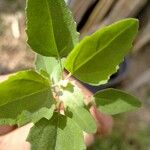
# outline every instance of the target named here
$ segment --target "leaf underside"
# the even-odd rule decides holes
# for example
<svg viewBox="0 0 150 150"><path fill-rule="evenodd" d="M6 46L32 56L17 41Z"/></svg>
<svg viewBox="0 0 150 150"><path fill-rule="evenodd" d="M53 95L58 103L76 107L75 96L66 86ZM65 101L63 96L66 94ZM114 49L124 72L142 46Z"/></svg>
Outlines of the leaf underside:
<svg viewBox="0 0 150 150"><path fill-rule="evenodd" d="M95 94L94 96L96 105L97 105L98 109L102 112L106 114L113 115L129 111L137 110L136 109L141 107L141 103L137 98L126 93L122 91L114 89L107 89L102 91L101 91Z"/></svg>

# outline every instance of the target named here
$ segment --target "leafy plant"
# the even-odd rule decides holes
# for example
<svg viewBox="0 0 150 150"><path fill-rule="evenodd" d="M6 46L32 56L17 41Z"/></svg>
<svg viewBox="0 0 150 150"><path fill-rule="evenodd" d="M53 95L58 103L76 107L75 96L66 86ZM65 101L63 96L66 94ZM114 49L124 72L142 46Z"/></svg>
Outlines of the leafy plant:
<svg viewBox="0 0 150 150"><path fill-rule="evenodd" d="M90 133L96 133L96 124L84 102L84 96L79 87L69 80L69 76L73 75L78 79L92 85L98 85L106 83L111 75L117 71L118 66L121 62L126 54L130 51L134 39L138 30L138 20L130 18L115 23L109 26L103 28L91 35L86 37L79 42L79 34L76 30L76 24L64 0L27 0L27 6L26 10L27 20L27 29L28 43L37 54L37 58L35 64L37 69L33 70L21 71L12 75L5 81L0 84L0 125L15 125L22 126L30 122L34 122L34 126L31 129L27 139L31 144L31 150L81 150L86 149L83 138L83 131ZM108 89L94 94L92 101L92 105L96 105L101 112L112 115L133 110L140 107L140 103L136 98L121 91L113 89ZM63 74L65 69L70 73L66 78Z"/></svg>

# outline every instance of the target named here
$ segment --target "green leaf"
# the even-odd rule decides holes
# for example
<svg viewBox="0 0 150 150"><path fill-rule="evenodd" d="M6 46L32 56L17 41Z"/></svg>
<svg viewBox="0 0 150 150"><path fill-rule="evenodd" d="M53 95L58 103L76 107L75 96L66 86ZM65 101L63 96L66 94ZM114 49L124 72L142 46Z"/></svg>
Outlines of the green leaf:
<svg viewBox="0 0 150 150"><path fill-rule="evenodd" d="M94 119L91 115L89 111L85 108L81 107L77 107L75 106L73 107L68 107L68 111L70 112L67 112L67 115L73 119L78 125L82 130L88 133L95 133L97 128L96 123Z"/></svg>
<svg viewBox="0 0 150 150"><path fill-rule="evenodd" d="M32 116L32 122L35 123L36 123L43 118L48 119L46 120L50 120L53 115L53 113L55 109L55 105L52 106L54 107L48 108L44 107L39 110L39 111L34 113Z"/></svg>
<svg viewBox="0 0 150 150"><path fill-rule="evenodd" d="M102 84L109 79L110 75L111 75L116 72L117 65L121 63L121 62L127 54L132 46L132 43L135 38L136 33L137 35L138 25L138 21L135 19L126 19L121 21L120 21L109 26L103 28L99 30L92 35L85 38L77 45L69 55L66 61L66 63L65 68L70 72L77 78L82 81L88 83L92 85L98 85Z"/></svg>
<svg viewBox="0 0 150 150"><path fill-rule="evenodd" d="M51 108L51 106L54 102L50 88L50 84L48 79L31 70L27 71L22 71L10 76L6 81L0 83L0 124L23 124L28 122L28 118L26 121L26 119L20 123L18 117L25 111L32 113L39 111L42 107Z"/></svg>
<svg viewBox="0 0 150 150"><path fill-rule="evenodd" d="M26 10L27 18L27 27L28 43L34 51L42 55L46 56L50 56L61 57L65 56L72 50L74 46L78 41L78 34L76 30L76 25L70 12L64 0L27 0L27 6Z"/></svg>
<svg viewBox="0 0 150 150"><path fill-rule="evenodd" d="M37 53L35 64L37 70L39 71L44 70L45 71L50 75L51 75L53 71L54 71L56 66L60 64L59 63L57 59L53 57L48 57L42 56L38 54Z"/></svg>
<svg viewBox="0 0 150 150"><path fill-rule="evenodd" d="M62 101L63 101L65 106L67 110L67 115L73 119L79 126L82 130L88 133L95 133L96 131L96 124L94 119L91 115L89 111L85 108L84 108L85 106L84 101L84 97L80 89L76 86L69 83L67 87L62 90L62 95L59 97L61 102Z"/></svg>
<svg viewBox="0 0 150 150"><path fill-rule="evenodd" d="M76 106L79 107L84 107L84 98L83 94L79 88L75 85L73 85L70 83L69 82L66 88L65 86L62 90L62 95L60 95L59 100L63 102L65 107L69 107L67 106L72 107Z"/></svg>
<svg viewBox="0 0 150 150"><path fill-rule="evenodd" d="M39 122L35 124L35 126L31 128L29 135L27 139L31 144L31 150L81 150L85 149L85 147L83 137L83 133L82 131L71 119L57 113L54 113L53 117L49 121L45 119L40 120Z"/></svg>
<svg viewBox="0 0 150 150"><path fill-rule="evenodd" d="M23 126L26 121L28 123L31 122L35 124L36 123L43 118L48 119L46 120L50 120L53 115L53 113L55 109L55 105L51 105L53 106L50 108L48 108L44 107L33 113L31 113L27 111L23 111L22 114L17 117L17 122L19 126Z"/></svg>
<svg viewBox="0 0 150 150"><path fill-rule="evenodd" d="M94 95L95 101L96 104L99 110L104 113L107 114L113 115L125 112L134 110L140 107L141 107L141 103L140 102L137 98L126 93L122 91L114 89L108 89L101 91L97 93Z"/></svg>
<svg viewBox="0 0 150 150"><path fill-rule="evenodd" d="M62 76L63 78L63 75L64 71L63 73L64 69L64 64L66 60L66 58L63 58L59 61L62 61L56 64L58 65L55 65L55 67L51 75L51 78L54 84L56 84L61 80L63 80Z"/></svg>
<svg viewBox="0 0 150 150"><path fill-rule="evenodd" d="M43 72L44 71L48 73L54 84L58 83L62 78L62 71L64 68L64 64L66 59L64 58L61 59L61 63L60 61L53 57L48 57L42 56L38 54L36 58L35 65L36 65L36 69L40 72Z"/></svg>

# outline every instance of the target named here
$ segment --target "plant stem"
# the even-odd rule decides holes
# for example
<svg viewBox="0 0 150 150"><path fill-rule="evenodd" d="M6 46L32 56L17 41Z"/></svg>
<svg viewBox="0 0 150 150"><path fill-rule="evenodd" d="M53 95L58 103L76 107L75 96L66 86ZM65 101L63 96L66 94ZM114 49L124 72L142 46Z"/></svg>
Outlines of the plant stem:
<svg viewBox="0 0 150 150"><path fill-rule="evenodd" d="M65 80L69 79L72 75L70 72L65 78Z"/></svg>
<svg viewBox="0 0 150 150"><path fill-rule="evenodd" d="M63 68L60 56L58 54L58 61L60 66L61 72L61 79L63 79Z"/></svg>

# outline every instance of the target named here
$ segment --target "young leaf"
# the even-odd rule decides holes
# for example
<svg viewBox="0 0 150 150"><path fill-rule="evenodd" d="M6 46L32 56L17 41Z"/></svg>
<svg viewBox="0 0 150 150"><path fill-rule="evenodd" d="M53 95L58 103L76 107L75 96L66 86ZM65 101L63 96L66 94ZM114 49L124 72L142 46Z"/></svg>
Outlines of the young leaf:
<svg viewBox="0 0 150 150"><path fill-rule="evenodd" d="M34 113L38 111L43 107L50 108L53 103L54 103L52 95L50 88L50 84L48 79L31 70L27 71L23 71L19 72L14 75L10 76L9 79L1 83L0 84L0 124L4 124L6 123L13 124L17 123L20 124L18 121L18 117L25 111L29 112L34 114ZM24 123L21 120L21 124L23 124L27 122L29 120L24 120Z"/></svg>
<svg viewBox="0 0 150 150"><path fill-rule="evenodd" d="M59 61L62 61L56 64L58 65L55 65L55 69L53 69L51 76L51 78L54 84L56 84L61 80L62 80L64 68L64 64L66 60L66 58L63 58Z"/></svg>
<svg viewBox="0 0 150 150"><path fill-rule="evenodd" d="M29 135L27 139L31 144L31 150L84 150L85 148L82 130L77 126L75 122L71 120L71 119L57 113L54 113L53 118L52 116L51 120L42 119L31 128Z"/></svg>
<svg viewBox="0 0 150 150"><path fill-rule="evenodd" d="M110 75L111 75L116 72L116 68L119 63L123 60L124 56L128 53L130 48L132 47L132 43L137 33L138 27L138 21L135 19L126 19L121 21L120 21L109 26L102 28L92 35L85 38L76 46L67 58L65 68L70 72L77 78L84 82L88 83L92 85L99 85L104 82L104 81L109 79Z"/></svg>
<svg viewBox="0 0 150 150"><path fill-rule="evenodd" d="M59 82L62 78L62 73L64 72L62 72L64 68L64 63L66 59L64 58L63 58L60 60L61 62L55 58L53 57L48 57L42 56L38 54L36 58L35 64L36 66L36 68L40 73L42 69L43 70L48 73L50 78L51 78L54 83L55 84Z"/></svg>
<svg viewBox="0 0 150 150"><path fill-rule="evenodd" d="M67 112L66 114L74 120L79 126L82 130L88 133L95 133L96 131L96 124L94 119L91 115L89 111L85 108L83 107L85 107L83 94L81 92L79 88L70 84L68 84L68 86L64 89L62 93L63 93L61 97L60 95L60 100L64 102L65 107L67 108Z"/></svg>
<svg viewBox="0 0 150 150"><path fill-rule="evenodd" d="M136 98L122 91L114 89L108 89L101 91L97 93L94 95L95 101L96 104L100 111L106 114L114 115L117 114L125 112L134 110L140 107L141 105L140 101Z"/></svg>
<svg viewBox="0 0 150 150"><path fill-rule="evenodd" d="M38 54L37 54L35 63L36 69L40 72L42 70L46 71L50 76L55 68L55 66L59 64L57 59L53 57L45 57Z"/></svg>
<svg viewBox="0 0 150 150"><path fill-rule="evenodd" d="M50 56L61 57L65 56L72 50L74 46L78 41L78 34L76 30L76 25L70 12L64 0L27 0L27 7L26 11L27 17L27 27L28 43L34 51L42 55L46 56Z"/></svg>

